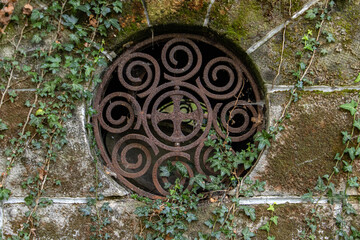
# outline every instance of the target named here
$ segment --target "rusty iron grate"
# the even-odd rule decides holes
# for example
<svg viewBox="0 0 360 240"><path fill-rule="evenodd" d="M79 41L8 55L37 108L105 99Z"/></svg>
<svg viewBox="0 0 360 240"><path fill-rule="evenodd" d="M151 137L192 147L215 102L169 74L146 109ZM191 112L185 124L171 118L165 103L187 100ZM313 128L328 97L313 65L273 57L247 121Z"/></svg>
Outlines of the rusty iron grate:
<svg viewBox="0 0 360 240"><path fill-rule="evenodd" d="M114 172L118 181L139 194L152 198L161 198L169 194L165 185L172 184L178 173L168 177L160 177L159 170L162 166L179 162L185 166L190 177L197 173L208 175L215 174L209 167L206 160L213 149L203 146L210 129L215 129L220 136L225 137L222 131L229 120L229 113L232 109L232 118L228 127L234 151L244 149L255 133L262 128L263 106L258 88L254 79L243 63L226 47L203 36L188 34L165 34L141 42L128 49L108 68L99 87L94 103L97 113L93 118L95 137L102 156L108 168ZM188 181L183 179L183 184L190 188Z"/></svg>

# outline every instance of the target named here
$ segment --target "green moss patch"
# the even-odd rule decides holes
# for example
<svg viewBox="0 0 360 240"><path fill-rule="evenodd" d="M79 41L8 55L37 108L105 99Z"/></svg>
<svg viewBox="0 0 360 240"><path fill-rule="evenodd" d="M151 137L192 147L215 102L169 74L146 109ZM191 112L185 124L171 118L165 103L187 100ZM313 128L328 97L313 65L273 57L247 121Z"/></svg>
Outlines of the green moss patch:
<svg viewBox="0 0 360 240"><path fill-rule="evenodd" d="M345 98L348 99L353 95L341 93L326 94L312 93L304 93L301 100L290 108L289 112L292 116L290 120L286 123L285 130L274 143L267 156L267 167L265 172L262 177L262 180L266 180L271 189L278 192L287 192L293 194L303 194L316 185L317 178L326 174L330 174L335 163L334 158L337 152L342 152L343 148L341 131L349 130L351 126L351 116L346 112L340 110L338 106L346 101Z"/></svg>

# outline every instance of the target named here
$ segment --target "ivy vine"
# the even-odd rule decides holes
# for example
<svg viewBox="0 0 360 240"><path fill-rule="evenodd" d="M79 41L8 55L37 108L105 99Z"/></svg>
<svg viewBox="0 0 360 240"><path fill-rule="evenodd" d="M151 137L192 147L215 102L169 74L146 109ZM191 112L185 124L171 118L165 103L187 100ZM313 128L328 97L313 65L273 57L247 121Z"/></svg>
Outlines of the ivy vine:
<svg viewBox="0 0 360 240"><path fill-rule="evenodd" d="M59 152L68 141L66 135L67 131L65 123L72 118L73 111L80 103L85 102L88 121L86 125L91 145L94 150L94 176L96 184L90 189L87 204L79 209L82 215L91 219L89 239L111 239L111 233L106 227L111 224L110 217L113 210L100 192L102 186L98 176L98 164L99 158L89 119L96 112L90 105L93 88L102 81L97 70L107 66L104 50L106 46L105 37L122 29L115 15L122 12L122 0L63 0L47 2L29 0L21 9L21 13L15 14L18 1L3 0L0 6L0 32L5 34L10 25L17 31L8 42L13 46L14 52L11 56L2 58L0 62L1 91L0 110L4 109L4 104L18 102L18 92L12 89L18 82L18 76L25 76L35 88L34 95L23 104L28 108L25 120L17 125L15 136L4 135L9 129L11 124L0 118L0 140L5 140L9 143L3 154L7 157L6 168L0 175L0 200L8 200L12 193L8 186L8 178L13 168L26 151L42 150L36 171L21 183L21 187L28 193L24 200L29 210L25 213L24 220L15 234L4 239L36 239L40 220L38 210L53 204L52 200L45 197L47 184L51 182L57 186L61 186L61 180L51 178L52 167L58 159ZM294 87L290 91L289 100L280 117L269 128L256 134L253 143L240 152L234 153L230 145L231 141L225 128L225 140L211 131L204 145L214 148L215 154L208 159L210 166L221 174L207 178L199 174L189 180L194 187L190 190L184 188L178 179L174 186L168 186L170 194L166 200L152 200L134 195L133 198L146 203L135 211L141 221L140 231L135 239L187 239L186 232L190 223L198 220L197 211L201 201L216 202L218 206L211 212L211 216L203 224L209 229L198 233L196 240L219 239L252 239L257 232L252 232L248 226L239 224L235 219L238 214L243 213L252 221L256 220L256 208L239 204L242 197L252 197L258 192L264 191L265 182L251 180L247 175L240 177L235 172L240 167L250 171L255 165L257 160L276 137L277 134L285 129L284 122L292 116L288 112L289 107L301 98L300 93L306 84L312 84L308 77L312 65L317 54L326 55L327 51L321 46L335 41L334 35L323 27L326 22L331 20L330 14L334 6L334 1L325 0L321 8L314 8L307 11L305 18L315 25L314 29L308 29L301 38L302 49L296 53L298 60L297 68L292 73L295 79ZM317 185L302 197L315 205L304 221L307 227L298 236L303 239L315 239L318 226L322 219L319 213L319 203L322 198L326 197L330 203L340 203L343 209L336 217L336 236L340 239L360 239L360 230L348 222L348 216L357 216L348 192L348 190L360 187L358 177L353 174L353 166L360 153L360 122L358 118L360 94L357 99L339 106L353 116L352 132L342 131L344 150L334 157L334 167L331 173L318 178ZM277 227L278 221L275 205L271 204L268 209L272 216L258 229L267 232L267 240L275 240L271 230ZM168 176L174 171L180 172L184 178L189 176L181 163L161 168L161 176ZM346 176L346 185L344 190L338 191L332 181L333 176L342 173ZM27 49L24 44L27 37L35 48ZM360 75L354 82L360 82Z"/></svg>

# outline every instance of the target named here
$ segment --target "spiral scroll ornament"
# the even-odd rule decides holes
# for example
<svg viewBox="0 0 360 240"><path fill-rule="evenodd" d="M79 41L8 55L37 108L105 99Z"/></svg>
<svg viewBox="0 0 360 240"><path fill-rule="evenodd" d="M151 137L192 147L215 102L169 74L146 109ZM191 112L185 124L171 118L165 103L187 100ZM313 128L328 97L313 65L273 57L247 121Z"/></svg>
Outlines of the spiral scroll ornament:
<svg viewBox="0 0 360 240"><path fill-rule="evenodd" d="M161 58L163 64L165 68L170 74L164 72L164 78L170 80L179 81L183 81L187 80L195 75L199 70L201 66L202 60L202 55L197 45L191 40L187 38L173 38L166 43L163 48ZM176 57L176 53L180 53L178 52L182 52L187 56L181 56L182 60L186 61L181 61Z"/></svg>
<svg viewBox="0 0 360 240"><path fill-rule="evenodd" d="M97 112L93 117L94 134L105 165L116 174L115 178L121 183L139 194L153 198L162 198L169 194L168 190L178 177L186 188L191 189L189 178L198 173L208 175L218 175L209 165L207 160L213 152L211 148L203 146L210 129L215 129L221 137L225 138L224 129L232 139L232 149L240 151L251 141L253 135L264 127L263 118L263 102L256 83L250 72L236 55L220 44L206 37L189 34L165 34L148 39L131 47L115 60L105 73L94 100L94 106ZM164 168L173 169L171 174L163 175ZM180 168L187 173L185 178L175 167Z"/></svg>

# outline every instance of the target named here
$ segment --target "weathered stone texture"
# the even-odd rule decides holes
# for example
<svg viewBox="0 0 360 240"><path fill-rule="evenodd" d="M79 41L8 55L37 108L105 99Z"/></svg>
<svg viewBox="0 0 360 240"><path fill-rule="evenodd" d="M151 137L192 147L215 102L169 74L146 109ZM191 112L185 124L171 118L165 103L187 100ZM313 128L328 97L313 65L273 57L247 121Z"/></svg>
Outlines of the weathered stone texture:
<svg viewBox="0 0 360 240"><path fill-rule="evenodd" d="M69 142L58 154L58 159L51 166L49 171L51 176L45 189L45 196L50 197L84 197L89 195L89 189L95 185L95 163L93 163L93 157L88 143L84 125L85 121L84 106L79 106L73 113L73 117L65 126L68 130L68 138ZM21 184L29 177L34 177L38 172L40 163L44 162L44 151L27 148L23 156L15 159L15 163L9 175L7 182L9 188L12 189L12 197L26 197L28 190L22 188ZM104 186L100 191L105 196L123 196L127 194L127 191L116 183L111 177L106 175L100 162L97 167L100 168L99 177ZM4 171L7 157L0 155L2 172ZM61 185L57 186L54 180L61 180ZM22 115L14 115L17 117Z"/></svg>
<svg viewBox="0 0 360 240"><path fill-rule="evenodd" d="M349 131L351 127L351 117L347 111L341 110L338 106L358 97L358 92L345 90L337 92L299 92L301 99L289 108L290 118L284 122L285 130L279 134L258 162L250 176L267 182L265 193L259 193L258 197L275 196L298 197L314 187L318 177L332 172L335 154L344 150L341 131ZM118 19L122 28L120 32L113 29L105 40L105 51L113 56L130 47L140 39L149 38L165 31L178 31L185 28L189 31L195 32L201 29L201 33L211 32L233 42L236 47L245 51L276 27L284 23L308 1L304 0L293 0L290 14L288 2L272 0L250 1L230 0L215 1L210 10L208 28L202 28L211 0L144 0L146 9L141 1L124 0L123 5L123 12L114 18ZM100 159L96 166L85 128L85 104L79 104L73 113L72 119L65 124L69 143L59 151L57 161L52 163L45 189L44 196L51 198L63 198L70 201L66 203L55 202L52 206L39 209L40 225L37 230L38 239L89 239L91 219L82 216L78 209L86 204L74 203L76 199L84 199L90 195L89 188L95 185L95 165L99 170L99 178L103 185L99 191L110 201L110 205L114 210L110 215L112 224L105 229L112 233L113 239L133 239L135 234L140 232L140 224L133 212L140 203L128 198L130 192L115 181L104 167ZM360 70L360 0L336 1L337 5L331 12L332 20L324 24L324 30L331 32L337 42L327 43L325 37L321 37L322 49L328 50L326 55L317 53L308 78L316 85L339 86L359 87L354 81ZM272 92L270 86L277 73L283 38L281 29L277 34L250 54L254 70L259 69L261 78L259 82L266 94L267 126L271 126L278 119L289 99L289 92ZM16 73L10 87L16 89L17 97L12 104L7 97L6 102L0 109L0 117L10 128L1 133L6 137L0 141L0 172L5 170L8 159L4 154L5 149L10 146L9 140L18 134L20 128L18 124L25 121L30 109L24 105L28 99L31 104L35 97L35 86L27 75ZM315 22L305 19L304 14L287 25L283 65L274 87L281 85L293 85L295 80L291 71L298 70L300 60L294 54L302 48L301 39L309 28L315 34ZM279 217L279 225L271 227L271 233L278 239L298 239L298 234L307 227L304 220L314 205L302 203L289 203L276 206L275 214ZM46 154L44 149L34 149L30 147L16 160L5 183L17 200L27 196L29 190L21 188L21 183L29 177L37 174ZM3 231L5 237L15 233L25 219L25 212L29 210L24 203L15 203L11 200L2 204L3 214ZM254 223L242 213L236 216L239 233L246 225L257 234L254 239L266 239L266 231L257 230L271 217L267 205L255 205L257 218ZM316 233L318 239L332 239L336 228L334 217L340 212L339 205L322 204L319 211L323 218ZM7 35L0 39L0 59L13 56L15 52L13 45L21 26L10 24L7 29ZM209 232L202 222L210 217L215 205L203 203L199 211L199 221L190 225L186 236L193 240L199 231ZM36 44L30 41L35 31L26 31L25 38L19 47L30 55L38 48L46 49L52 44L50 37ZM338 189L343 189L345 179L343 175L333 177ZM360 163L355 163L352 175L360 178ZM354 199L360 195L358 188L350 188L349 192ZM348 216L354 226L360 227L359 217ZM14 11L19 13L26 0L20 0ZM60 36L62 42L66 42L69 33L65 29ZM36 1L40 8L46 7L43 2ZM40 68L40 62L30 62L36 67ZM61 185L57 186L54 180L61 180ZM0 84L6 84L7 79L1 79ZM360 207L357 201L354 206L358 211ZM20 65L29 64L24 60ZM96 71L103 72L103 68Z"/></svg>
<svg viewBox="0 0 360 240"><path fill-rule="evenodd" d="M345 147L342 143L342 138L341 131L351 131L351 114L344 110L340 110L339 106L357 97L357 93L341 92L328 93L316 92L305 92L301 94L301 100L291 106L288 112L292 117L284 122L285 130L277 137L272 146L265 155L261 158L252 174L256 178L267 181L268 194L279 195L287 194L294 195L303 194L316 185L317 178L326 174L331 174L333 167L335 163L334 158L337 152L341 153ZM269 95L270 104L273 106L269 122L272 123L281 113L288 100L289 93L275 93ZM335 178L338 183L342 182L344 176L336 176Z"/></svg>
<svg viewBox="0 0 360 240"><path fill-rule="evenodd" d="M91 233L90 228L92 224L90 217L83 216L79 209L85 204L64 204L54 203L53 205L39 209L40 225L36 233L39 239L45 240L60 239L89 239ZM274 215L278 217L278 225L272 225L270 235L280 239L298 239L300 232L307 228L304 219L309 216L313 205L305 204L287 204L275 205ZM139 206L138 202L130 199L118 200L110 201L110 206L113 210L109 216L112 223L103 230L112 236L112 239L134 239L134 235L140 234L141 229L141 225L139 221L133 213L136 207ZM256 220L252 222L241 210L236 213L236 231L240 238L240 233L246 226L257 235L252 239L266 239L267 235L266 231L258 229L268 221L272 215L267 209L270 205L249 205L255 208ZM338 214L340 209L335 205L320 204L317 211L318 214L322 219L315 233L318 239L331 239L334 235L336 228L334 217ZM23 204L4 204L4 235L8 236L16 233L24 219L24 215L28 208ZM199 220L188 225L189 228L185 235L188 239L194 239L198 236L197 232L210 233L210 230L203 224L204 220L211 218L211 213L217 206L217 204L206 205L200 205L199 214ZM356 227L357 221L353 216L353 223ZM360 208L355 203L354 208ZM99 202L100 207L103 202Z"/></svg>
<svg viewBox="0 0 360 240"><path fill-rule="evenodd" d="M85 204L63 204L55 203L45 208L40 208L38 212L39 218L40 220L38 229L36 233L39 239L45 240L66 239L89 239L92 233L91 233L90 229L93 224L89 216L83 216L79 209L85 206ZM137 203L129 199L126 201L119 200L110 202L110 207L114 210L108 215L101 215L104 217L109 217L112 224L105 227L104 232L110 233L113 239L121 239L128 240L133 239L134 233L138 231L139 226L138 221L132 213L135 209ZM23 204L4 204L4 225L3 232L5 236L14 235L20 228L25 219L25 212L29 210L28 207ZM103 202L99 202L99 206L100 208Z"/></svg>
<svg viewBox="0 0 360 240"><path fill-rule="evenodd" d="M196 0L192 1L180 0L146 0L147 7L149 14L149 18L152 25L170 24L172 23L188 25L201 25L203 24L209 2L209 0Z"/></svg>
<svg viewBox="0 0 360 240"><path fill-rule="evenodd" d="M4 134L4 139L0 140L0 149L4 149L8 146L10 146L9 140L14 137L18 137L17 133L22 131L22 127L18 125L25 122L29 113L30 108L26 107L24 103L28 100L31 104L35 98L35 92L24 92L16 91L17 97L15 97L14 102L11 102L9 97L4 97L5 101L0 110L0 117L4 123L8 126L7 130L2 131L3 136ZM28 127L26 131L30 130Z"/></svg>
<svg viewBox="0 0 360 240"><path fill-rule="evenodd" d="M316 85L325 85L336 86L353 85L360 68L359 63L360 56L359 52L360 44L360 20L358 17L360 13L360 4L357 0L353 2L345 4L342 8L336 7L330 12L331 21L325 21L323 25L322 32L327 31L333 34L335 42L328 42L325 34L321 34L320 41L321 45L317 52L315 60L310 69L311 74L306 77ZM298 71L300 61L307 64L309 60L306 56L306 51L304 51L301 42L302 37L310 29L313 33L312 37L316 37L316 29L315 27L316 21L305 19L303 16L295 21L293 21L287 26L285 38L285 46L283 58L283 62L280 75L274 84L291 84L296 80L292 75L293 71ZM272 83L275 76L276 76L281 58L281 52L283 37L283 31L280 31L270 40L251 55L259 68L263 79L268 83ZM305 57L301 59L294 54L298 51L303 51ZM320 50L325 50L327 54L322 54ZM312 54L308 50L307 54Z"/></svg>

